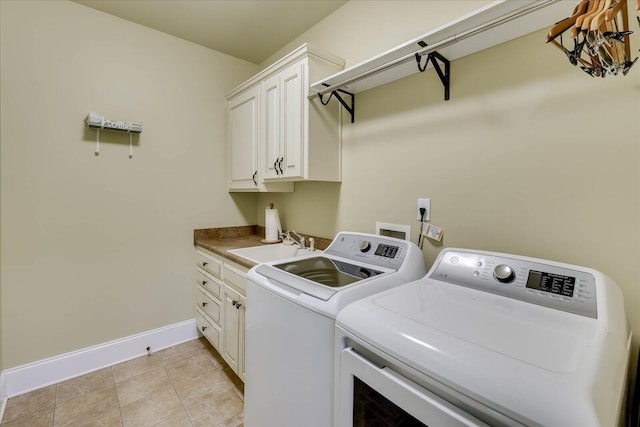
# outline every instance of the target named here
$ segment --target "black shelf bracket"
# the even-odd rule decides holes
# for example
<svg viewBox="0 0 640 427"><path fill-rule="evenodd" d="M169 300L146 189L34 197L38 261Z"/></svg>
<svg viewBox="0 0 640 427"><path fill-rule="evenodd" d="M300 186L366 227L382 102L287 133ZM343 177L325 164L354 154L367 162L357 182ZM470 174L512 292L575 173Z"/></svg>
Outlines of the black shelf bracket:
<svg viewBox="0 0 640 427"><path fill-rule="evenodd" d="M450 61L436 51L435 51L428 54L423 67L421 60L423 55L416 53L415 56L419 72L424 72L427 68L430 61L439 77L444 87L444 100L450 100ZM438 61L442 62L444 66L444 73L443 71ZM425 47L426 45L421 43L420 46Z"/></svg>
<svg viewBox="0 0 640 427"><path fill-rule="evenodd" d="M328 104L332 97L334 97L338 100L351 116L351 123L354 123L355 115L355 94L345 91L341 89L337 89L330 92L330 96L324 102L322 94L318 93L319 98L321 103L326 106ZM349 106L341 94L347 95L351 97L350 104ZM329 86L328 84L324 83L323 86Z"/></svg>

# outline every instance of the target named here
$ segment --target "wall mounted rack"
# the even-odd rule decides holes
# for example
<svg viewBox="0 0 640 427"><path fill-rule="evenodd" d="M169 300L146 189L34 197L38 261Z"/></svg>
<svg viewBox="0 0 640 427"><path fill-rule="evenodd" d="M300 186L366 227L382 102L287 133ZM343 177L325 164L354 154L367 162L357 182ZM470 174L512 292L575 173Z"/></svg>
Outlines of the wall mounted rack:
<svg viewBox="0 0 640 427"><path fill-rule="evenodd" d="M565 12L566 6L559 0L498 0L444 25L370 59L355 65L311 85L311 89L316 91L307 98L324 97L327 93L335 96L346 109L346 104L338 92L352 94L351 111L347 108L353 124L355 114L354 103L355 94L408 76L434 67L445 89L445 100L449 99L450 62L471 54L497 45L544 28ZM421 66L421 60L426 56L426 63Z"/></svg>
<svg viewBox="0 0 640 427"><path fill-rule="evenodd" d="M90 112L87 117L87 125L92 128L124 132L137 133L142 133L142 122L129 122L109 120L104 119L104 116L98 114L94 112Z"/></svg>
<svg viewBox="0 0 640 427"><path fill-rule="evenodd" d="M100 153L100 131L105 130L123 132L129 133L129 158L133 158L133 134L140 134L142 131L142 122L129 122L109 120L105 120L104 116L98 114L94 112L89 112L86 119L88 127L96 129L96 147L95 154L97 157Z"/></svg>

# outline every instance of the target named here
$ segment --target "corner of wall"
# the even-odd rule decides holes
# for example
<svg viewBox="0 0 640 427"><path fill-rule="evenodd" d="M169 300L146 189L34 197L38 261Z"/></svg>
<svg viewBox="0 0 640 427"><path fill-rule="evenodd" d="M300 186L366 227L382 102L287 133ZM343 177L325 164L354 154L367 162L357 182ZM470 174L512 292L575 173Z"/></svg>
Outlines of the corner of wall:
<svg viewBox="0 0 640 427"><path fill-rule="evenodd" d="M5 372L1 370L0 375L0 420L2 420L4 415L5 407L6 407L7 399L5 388Z"/></svg>

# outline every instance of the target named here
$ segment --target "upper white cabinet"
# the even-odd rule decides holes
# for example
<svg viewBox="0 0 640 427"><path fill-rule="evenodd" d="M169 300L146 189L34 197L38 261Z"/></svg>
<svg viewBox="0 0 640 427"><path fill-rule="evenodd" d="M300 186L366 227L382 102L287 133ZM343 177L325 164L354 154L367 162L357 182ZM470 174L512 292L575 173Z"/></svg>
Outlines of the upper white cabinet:
<svg viewBox="0 0 640 427"><path fill-rule="evenodd" d="M302 148L305 138L303 119L304 114L303 107L305 101L303 97L304 75L307 61L303 59L263 82L262 86L264 95L262 112L263 118L261 122L263 126L262 133L264 140L264 148L261 161L264 165L264 179L296 178L304 179L302 171Z"/></svg>
<svg viewBox="0 0 640 427"><path fill-rule="evenodd" d="M310 81L325 77L343 68L344 60L305 44L237 88L227 95L229 111L229 191L293 191L293 182L306 180L313 181L341 181L341 128L339 103L333 101L324 107L318 99L308 101Z"/></svg>
<svg viewBox="0 0 640 427"><path fill-rule="evenodd" d="M228 116L229 160L229 187L239 190L254 190L258 188L258 164L259 120L258 114L259 110L259 88L254 86L228 101Z"/></svg>

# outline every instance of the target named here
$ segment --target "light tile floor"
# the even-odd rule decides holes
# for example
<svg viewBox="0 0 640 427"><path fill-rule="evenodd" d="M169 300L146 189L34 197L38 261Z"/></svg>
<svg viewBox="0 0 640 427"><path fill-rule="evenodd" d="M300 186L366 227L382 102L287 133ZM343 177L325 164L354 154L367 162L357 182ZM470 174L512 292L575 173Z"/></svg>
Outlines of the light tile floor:
<svg viewBox="0 0 640 427"><path fill-rule="evenodd" d="M207 426L234 427L243 426L243 383L228 367L214 348L203 338L195 340L57 384L8 399L1 427L80 426Z"/></svg>

